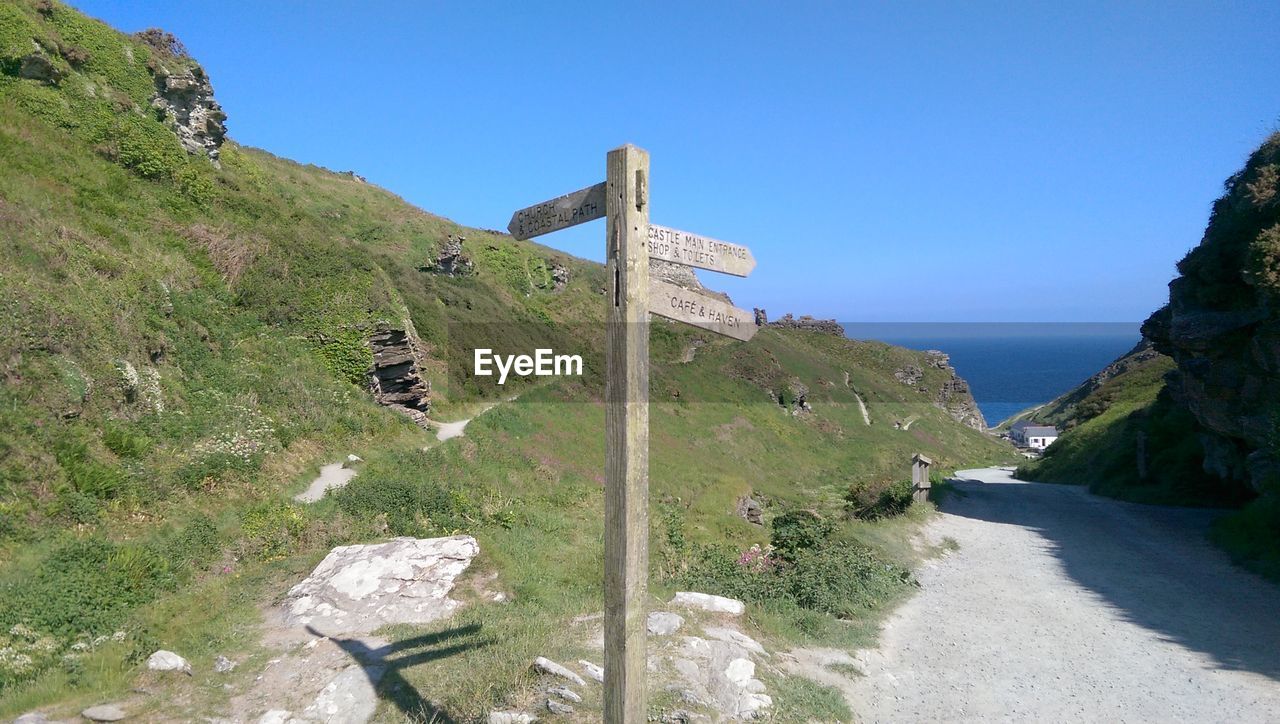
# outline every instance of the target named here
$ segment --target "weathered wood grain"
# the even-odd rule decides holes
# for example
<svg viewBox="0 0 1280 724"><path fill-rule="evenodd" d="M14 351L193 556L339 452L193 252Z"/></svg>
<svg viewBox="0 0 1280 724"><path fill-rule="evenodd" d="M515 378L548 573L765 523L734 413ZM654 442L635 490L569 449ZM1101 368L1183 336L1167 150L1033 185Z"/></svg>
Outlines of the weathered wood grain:
<svg viewBox="0 0 1280 724"><path fill-rule="evenodd" d="M574 226L585 222L604 217L606 212L605 195L606 183L601 183L516 211L512 216L507 228L508 232L517 239L524 240Z"/></svg>
<svg viewBox="0 0 1280 724"><path fill-rule="evenodd" d="M649 384L648 321L649 268L647 244L648 207L646 186L649 168L648 153L629 144L607 154L606 208L607 271L609 282L606 353L606 462L605 519L604 722L634 724L646 721L646 630L645 626L648 564L648 388Z"/></svg>
<svg viewBox="0 0 1280 724"><path fill-rule="evenodd" d="M734 306L716 297L651 278L649 282L650 311L655 314L744 341L750 340L758 330L752 313Z"/></svg>
<svg viewBox="0 0 1280 724"><path fill-rule="evenodd" d="M648 235L650 257L698 268L744 277L748 276L757 264L750 250L744 246L650 223Z"/></svg>

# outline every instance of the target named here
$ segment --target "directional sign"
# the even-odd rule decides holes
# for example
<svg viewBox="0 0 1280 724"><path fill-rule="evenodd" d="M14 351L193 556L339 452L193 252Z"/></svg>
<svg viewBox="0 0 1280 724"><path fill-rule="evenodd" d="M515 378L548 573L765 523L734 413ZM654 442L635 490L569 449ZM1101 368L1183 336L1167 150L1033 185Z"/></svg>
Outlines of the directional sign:
<svg viewBox="0 0 1280 724"><path fill-rule="evenodd" d="M748 276L757 263L747 247L649 223L648 242L650 257L680 264L743 277Z"/></svg>
<svg viewBox="0 0 1280 724"><path fill-rule="evenodd" d="M651 313L689 324L744 341L751 340L757 329L753 314L706 293L689 290L651 277L649 281L650 309Z"/></svg>
<svg viewBox="0 0 1280 724"><path fill-rule="evenodd" d="M606 183L600 183L518 211L513 214L507 228L509 233L517 239L523 240L560 230L606 216Z"/></svg>

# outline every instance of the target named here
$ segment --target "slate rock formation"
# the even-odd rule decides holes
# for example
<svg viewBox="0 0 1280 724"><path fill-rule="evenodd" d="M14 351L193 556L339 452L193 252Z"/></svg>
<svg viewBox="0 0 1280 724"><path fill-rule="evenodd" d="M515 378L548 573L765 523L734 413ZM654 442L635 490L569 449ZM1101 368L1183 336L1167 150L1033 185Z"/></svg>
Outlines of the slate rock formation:
<svg viewBox="0 0 1280 724"><path fill-rule="evenodd" d="M816 319L810 315L803 315L796 319L791 313L787 313L781 318L768 325L775 327L808 330L844 337L845 331L842 326L834 320L828 320Z"/></svg>
<svg viewBox="0 0 1280 724"><path fill-rule="evenodd" d="M1223 479L1246 483L1258 492L1280 494L1280 460L1277 453L1280 412L1280 133L1271 135L1249 159L1244 169L1227 180L1225 194L1215 202L1202 242L1177 265L1181 275L1170 283L1169 303L1146 320L1142 330L1158 352L1171 356L1178 367L1167 378L1166 388L1176 402L1186 407L1204 430L1199 439L1204 449L1204 470Z"/></svg>
<svg viewBox="0 0 1280 724"><path fill-rule="evenodd" d="M425 413L430 410L430 383L422 378L419 368L419 354L413 336L407 329L395 328L382 324L370 338L370 345L373 356L373 363L369 371L369 385L371 393L379 403L405 413L421 424Z"/></svg>
<svg viewBox="0 0 1280 724"><path fill-rule="evenodd" d="M184 149L190 154L205 153L214 164L218 164L219 153L226 136L225 121L227 117L214 97L214 92L210 80L199 65L173 75L162 65L157 65L155 72L156 90L150 105L163 115L177 135Z"/></svg>

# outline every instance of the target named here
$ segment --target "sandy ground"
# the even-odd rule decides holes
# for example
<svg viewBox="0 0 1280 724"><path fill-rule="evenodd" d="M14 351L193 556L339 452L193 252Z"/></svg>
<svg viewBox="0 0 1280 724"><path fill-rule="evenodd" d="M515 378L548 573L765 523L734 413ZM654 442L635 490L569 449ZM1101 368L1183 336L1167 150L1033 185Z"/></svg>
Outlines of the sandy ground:
<svg viewBox="0 0 1280 724"><path fill-rule="evenodd" d="M949 536L960 544L959 550L929 564L918 574L923 589L886 622L878 649L860 652L856 658L866 676L845 678L843 688L860 721L941 721L1280 722L1280 588L1237 568L1203 538L1214 513L1209 511L1133 505L1094 496L1079 487L1021 483L999 469L961 471L957 491L944 501L942 514L925 532L935 543Z"/></svg>

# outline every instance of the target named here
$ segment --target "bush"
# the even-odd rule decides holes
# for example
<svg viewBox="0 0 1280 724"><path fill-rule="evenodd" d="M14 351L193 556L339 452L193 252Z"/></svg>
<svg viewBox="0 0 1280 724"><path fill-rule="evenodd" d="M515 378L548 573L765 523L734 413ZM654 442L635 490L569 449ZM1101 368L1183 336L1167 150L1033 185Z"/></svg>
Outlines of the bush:
<svg viewBox="0 0 1280 724"><path fill-rule="evenodd" d="M129 458L139 458L145 455L151 448L153 441L147 436L129 429L126 425L115 423L108 423L103 432L103 441L107 448L120 457Z"/></svg>
<svg viewBox="0 0 1280 724"><path fill-rule="evenodd" d="M153 119L129 115L121 118L114 131L117 159L120 164L135 171L143 177L155 179L173 177L185 162L186 157L173 132Z"/></svg>
<svg viewBox="0 0 1280 724"><path fill-rule="evenodd" d="M182 195L195 204L204 207L212 200L215 188L213 180L203 161L197 160L185 164L176 169L174 173L174 179Z"/></svg>
<svg viewBox="0 0 1280 724"><path fill-rule="evenodd" d="M264 559L291 554L296 544L306 530L307 525L303 510L299 506L281 501L272 501L257 504L246 510L242 517L241 529L244 540L244 553L251 558Z"/></svg>
<svg viewBox="0 0 1280 724"><path fill-rule="evenodd" d="M479 514L465 494L451 491L432 482L380 477L376 473L357 476L345 487L334 493L340 508L353 517L372 523L376 519L385 523L385 532L390 535L419 537L450 533L465 528L469 521Z"/></svg>
<svg viewBox="0 0 1280 724"><path fill-rule="evenodd" d="M771 542L780 557L786 560L794 560L801 552L824 545L834 529L833 525L814 512L806 510L797 510L784 513L776 517L772 522Z"/></svg>
<svg viewBox="0 0 1280 724"><path fill-rule="evenodd" d="M830 544L799 550L792 561L778 560L772 565L760 566L729 548L718 546L703 546L695 549L683 571L674 577L679 584L698 590L757 603L786 603L808 611L828 614L841 618L852 618L888 599L914 580L907 569L880 559L869 549L859 544Z"/></svg>
<svg viewBox="0 0 1280 724"><path fill-rule="evenodd" d="M853 517L863 520L873 520L900 515L906 512L912 503L914 487L910 480L894 482L878 486L863 482L858 482L851 485L845 496L846 509Z"/></svg>

